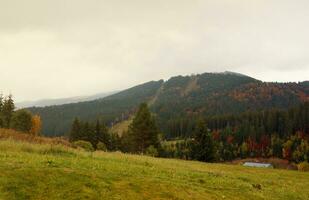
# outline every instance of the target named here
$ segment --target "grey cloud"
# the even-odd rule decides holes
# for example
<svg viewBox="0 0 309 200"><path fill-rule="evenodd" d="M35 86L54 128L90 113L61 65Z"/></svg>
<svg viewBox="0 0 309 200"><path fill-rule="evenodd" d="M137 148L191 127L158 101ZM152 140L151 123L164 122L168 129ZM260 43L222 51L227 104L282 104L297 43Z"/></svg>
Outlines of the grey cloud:
<svg viewBox="0 0 309 200"><path fill-rule="evenodd" d="M287 0L191 0L132 0L128 1L120 0L29 0L25 1L15 0L0 0L0 68L1 72L0 91L13 93L18 100L28 100L44 98L77 96L122 89L146 81L166 78L175 75L229 70L247 74L266 81L300 81L309 79L309 39L308 16L309 4L306 0L291 1Z"/></svg>

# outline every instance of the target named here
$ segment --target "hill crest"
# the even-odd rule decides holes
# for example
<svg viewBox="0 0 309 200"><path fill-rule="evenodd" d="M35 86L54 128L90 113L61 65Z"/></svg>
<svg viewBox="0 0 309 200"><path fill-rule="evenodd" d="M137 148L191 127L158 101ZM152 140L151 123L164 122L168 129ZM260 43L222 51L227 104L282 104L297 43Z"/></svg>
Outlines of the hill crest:
<svg viewBox="0 0 309 200"><path fill-rule="evenodd" d="M309 94L309 87L306 82L296 83L268 83L260 81L248 76L232 72L225 72L221 73L206 73L188 76L174 76L167 80L152 81L136 86L101 99L78 103L74 103L56 106L50 106L43 108L29 108L32 112L41 116L43 121L43 132L49 135L62 135L68 132L70 126L74 118L78 117L83 120L91 120L102 119L110 126L121 121L126 120L134 113L138 105L143 102L148 102L152 111L156 115L159 126L162 130L167 121L174 118L178 118L202 115L207 116L234 113L239 113L248 110L256 110L274 108L287 108L308 100Z"/></svg>

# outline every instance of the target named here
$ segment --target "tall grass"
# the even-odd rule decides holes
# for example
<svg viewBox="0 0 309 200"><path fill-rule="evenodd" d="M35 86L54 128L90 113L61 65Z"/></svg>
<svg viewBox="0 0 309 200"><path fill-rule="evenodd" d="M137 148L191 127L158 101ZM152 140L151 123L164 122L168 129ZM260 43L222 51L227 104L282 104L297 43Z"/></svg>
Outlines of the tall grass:
<svg viewBox="0 0 309 200"><path fill-rule="evenodd" d="M25 133L17 131L10 129L1 129L0 127L0 139L10 139L18 141L23 141L31 143L40 144L60 144L66 146L71 147L71 143L63 138L57 137L53 138L49 138L37 136L35 136Z"/></svg>
<svg viewBox="0 0 309 200"><path fill-rule="evenodd" d="M11 138L10 139L0 140L0 151L5 152L23 152L32 153L43 154L62 155L60 156L67 155L77 155L80 151L81 150L77 150L70 147L59 144L52 144L54 143L46 144L35 144L35 145L31 143L23 141L17 141Z"/></svg>

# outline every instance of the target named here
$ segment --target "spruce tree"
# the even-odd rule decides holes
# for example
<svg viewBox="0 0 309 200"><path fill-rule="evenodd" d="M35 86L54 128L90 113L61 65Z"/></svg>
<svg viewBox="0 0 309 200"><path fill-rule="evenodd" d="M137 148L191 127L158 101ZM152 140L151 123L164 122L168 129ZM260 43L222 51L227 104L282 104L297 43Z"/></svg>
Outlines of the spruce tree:
<svg viewBox="0 0 309 200"><path fill-rule="evenodd" d="M3 116L2 112L3 106L3 96L4 95L0 94L0 128L3 127Z"/></svg>
<svg viewBox="0 0 309 200"><path fill-rule="evenodd" d="M87 122L83 123L81 134L81 138L80 139L82 140L91 142L90 137L91 139L91 128L89 122L85 121Z"/></svg>
<svg viewBox="0 0 309 200"><path fill-rule="evenodd" d="M0 94L0 113L2 113L3 101L3 96L4 95Z"/></svg>
<svg viewBox="0 0 309 200"><path fill-rule="evenodd" d="M142 103L139 107L138 111L135 117L129 127L128 133L131 141L130 143L132 151L140 153L145 153L146 149L151 145L152 145L157 148L159 144L158 139L158 129L157 127L154 119L150 112L146 103Z"/></svg>
<svg viewBox="0 0 309 200"><path fill-rule="evenodd" d="M15 129L16 130L26 132L30 132L32 125L32 115L29 111L22 109L24 110L19 110L15 112L14 113L12 117L11 124L11 128Z"/></svg>
<svg viewBox="0 0 309 200"><path fill-rule="evenodd" d="M110 139L109 135L108 130L104 123L100 123L100 122L101 121L97 120L95 128L95 134L96 144L100 142L104 143L107 146L105 147L109 147L110 145Z"/></svg>
<svg viewBox="0 0 309 200"><path fill-rule="evenodd" d="M215 145L212 137L205 124L203 120L199 120L199 121L196 128L195 128L193 144L192 145L191 153L193 158L200 161L211 162L215 161Z"/></svg>
<svg viewBox="0 0 309 200"><path fill-rule="evenodd" d="M5 98L3 103L2 110L3 120L3 124L5 128L10 128L11 121L15 107L14 102L12 98L12 95L10 95L6 98Z"/></svg>
<svg viewBox="0 0 309 200"><path fill-rule="evenodd" d="M69 136L69 140L71 141L75 141L80 140L81 130L82 129L81 124L78 118L75 118L73 122Z"/></svg>

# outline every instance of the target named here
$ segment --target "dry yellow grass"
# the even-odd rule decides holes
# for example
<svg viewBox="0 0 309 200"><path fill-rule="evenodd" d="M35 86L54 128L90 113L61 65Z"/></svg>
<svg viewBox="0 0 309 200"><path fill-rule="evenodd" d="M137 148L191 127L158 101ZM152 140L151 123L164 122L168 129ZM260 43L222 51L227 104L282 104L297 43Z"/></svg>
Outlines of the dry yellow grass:
<svg viewBox="0 0 309 200"><path fill-rule="evenodd" d="M42 144L60 144L66 146L72 146L70 142L63 138L58 137L52 138L43 137L39 136L33 136L33 135L17 131L10 129L4 129L0 128L0 139L10 139L19 141L23 141L31 143Z"/></svg>

